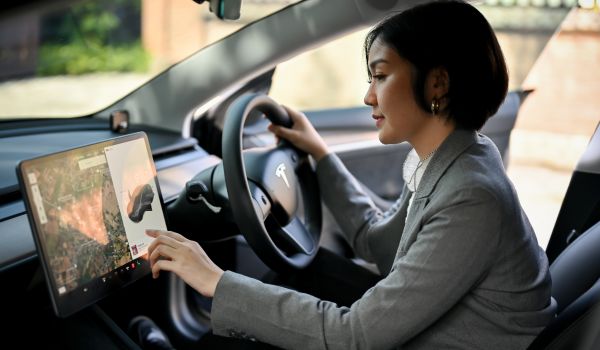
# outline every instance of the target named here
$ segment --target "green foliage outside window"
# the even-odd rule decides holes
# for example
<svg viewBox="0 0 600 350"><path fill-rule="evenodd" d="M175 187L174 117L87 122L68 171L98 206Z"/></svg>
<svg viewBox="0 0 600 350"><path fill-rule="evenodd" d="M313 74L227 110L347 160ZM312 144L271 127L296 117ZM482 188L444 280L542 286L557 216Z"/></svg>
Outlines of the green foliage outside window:
<svg viewBox="0 0 600 350"><path fill-rule="evenodd" d="M37 74L42 75L84 74L94 72L144 72L149 68L150 57L140 44L141 8L140 0L133 1L125 0L104 0L78 3L66 12L48 16L42 20L42 44L39 50Z"/></svg>
<svg viewBox="0 0 600 350"><path fill-rule="evenodd" d="M37 68L38 75L46 76L51 75L75 75L96 72L144 72L148 70L149 56L138 42L126 46L99 46L94 49L75 43L64 45L43 45L39 51L40 62Z"/></svg>

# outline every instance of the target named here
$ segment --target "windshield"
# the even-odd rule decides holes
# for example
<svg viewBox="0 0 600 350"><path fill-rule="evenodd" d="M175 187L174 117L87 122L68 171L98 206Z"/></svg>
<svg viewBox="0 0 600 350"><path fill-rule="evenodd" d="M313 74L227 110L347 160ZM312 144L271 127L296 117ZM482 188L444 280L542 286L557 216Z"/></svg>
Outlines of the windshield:
<svg viewBox="0 0 600 350"><path fill-rule="evenodd" d="M221 20L209 11L208 1L200 5L191 0L92 0L90 1L42 2L42 6L31 7L0 17L0 107L0 119L15 119L47 117L72 117L90 114L106 107L138 87L173 64L180 61L200 49L226 36L248 24L299 0L243 0L240 20L234 22Z"/></svg>

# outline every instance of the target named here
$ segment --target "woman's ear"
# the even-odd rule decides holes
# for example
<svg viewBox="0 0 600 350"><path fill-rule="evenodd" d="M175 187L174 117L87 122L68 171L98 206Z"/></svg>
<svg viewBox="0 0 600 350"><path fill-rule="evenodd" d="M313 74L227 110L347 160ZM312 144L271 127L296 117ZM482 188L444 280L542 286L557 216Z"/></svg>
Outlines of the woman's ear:
<svg viewBox="0 0 600 350"><path fill-rule="evenodd" d="M447 70L443 67L439 66L430 70L428 77L428 84L431 90L432 94L432 98L435 97L439 99L443 97L448 93L449 87L449 78Z"/></svg>
<svg viewBox="0 0 600 350"><path fill-rule="evenodd" d="M443 115L449 102L447 96L449 89L449 76L447 71L444 67L440 66L432 69L428 72L425 83L425 95L429 104L431 105L431 112L435 115L441 112Z"/></svg>

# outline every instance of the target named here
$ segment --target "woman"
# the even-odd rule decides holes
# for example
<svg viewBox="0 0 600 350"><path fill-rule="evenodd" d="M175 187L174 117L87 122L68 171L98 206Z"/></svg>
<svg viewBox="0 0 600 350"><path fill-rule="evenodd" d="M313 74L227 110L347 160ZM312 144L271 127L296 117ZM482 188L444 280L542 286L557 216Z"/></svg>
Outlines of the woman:
<svg viewBox="0 0 600 350"><path fill-rule="evenodd" d="M364 102L372 108L381 143L389 144L407 141L414 147L404 165L405 190L392 209L385 213L376 208L302 114L288 109L294 123L291 129L272 125L269 130L310 154L317 162L317 173L324 201L336 217L357 255L376 263L384 278L348 308L298 292L270 285L230 272L224 272L210 261L199 246L174 233L152 231L150 235L157 238L149 248L153 274L157 276L160 270L172 271L205 296L213 297L212 316L213 332L220 335L240 334L285 348L314 349L385 349L399 347L414 349L460 348L525 349L553 317L555 307L550 295L551 284L547 260L520 205L516 194L504 171L499 151L488 138L477 133L489 117L495 113L506 95L508 80L504 59L494 33L483 16L469 4L452 1L441 1L418 6L389 18L378 25L366 36L365 47L370 83ZM335 203L342 195L350 199L346 204Z"/></svg>

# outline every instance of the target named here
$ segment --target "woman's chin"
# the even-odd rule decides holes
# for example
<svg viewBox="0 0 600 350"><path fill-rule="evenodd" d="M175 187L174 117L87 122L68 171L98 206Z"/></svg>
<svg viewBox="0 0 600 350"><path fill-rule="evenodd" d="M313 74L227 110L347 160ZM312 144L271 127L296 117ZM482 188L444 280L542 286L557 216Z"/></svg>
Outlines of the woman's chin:
<svg viewBox="0 0 600 350"><path fill-rule="evenodd" d="M390 142L389 138L384 135L382 131L383 130L380 130L379 135L379 141L383 144L388 145L386 144L390 144L393 142Z"/></svg>
<svg viewBox="0 0 600 350"><path fill-rule="evenodd" d="M385 133L383 129L380 129L379 132L378 137L380 142L385 145L396 144L402 143L402 142L406 141L405 138L391 135Z"/></svg>

